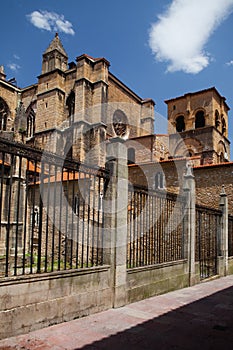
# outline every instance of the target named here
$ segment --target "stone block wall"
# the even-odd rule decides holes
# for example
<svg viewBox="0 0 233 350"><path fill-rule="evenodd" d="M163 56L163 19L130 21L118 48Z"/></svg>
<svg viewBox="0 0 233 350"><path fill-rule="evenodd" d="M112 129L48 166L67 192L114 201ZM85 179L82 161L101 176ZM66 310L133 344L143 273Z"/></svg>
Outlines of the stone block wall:
<svg viewBox="0 0 233 350"><path fill-rule="evenodd" d="M223 184L228 198L229 214L233 215L233 162L228 163L218 164L214 165L194 167L194 174L196 182L196 197L197 203L213 207L217 209L218 207L219 195L221 191Z"/></svg>
<svg viewBox="0 0 233 350"><path fill-rule="evenodd" d="M141 186L145 186L149 188L155 189L155 177L158 172L164 174L164 190L166 189L168 192L177 193L182 190L183 182L183 176L185 171L186 165L186 159L179 159L175 160L172 160L157 162L134 165L129 166L129 181L134 184Z"/></svg>
<svg viewBox="0 0 233 350"><path fill-rule="evenodd" d="M67 321L112 307L112 293L109 266L87 269L79 271L64 271L61 273L46 274L34 277L28 276L21 277L16 280L11 280L0 283L0 297L1 301L0 318L0 339L11 336L32 331L40 328Z"/></svg>
<svg viewBox="0 0 233 350"><path fill-rule="evenodd" d="M185 260L172 263L166 263L155 266L141 267L127 270L128 301L129 302L133 302L156 295L181 288L187 287L189 284L189 278L188 265L187 260Z"/></svg>

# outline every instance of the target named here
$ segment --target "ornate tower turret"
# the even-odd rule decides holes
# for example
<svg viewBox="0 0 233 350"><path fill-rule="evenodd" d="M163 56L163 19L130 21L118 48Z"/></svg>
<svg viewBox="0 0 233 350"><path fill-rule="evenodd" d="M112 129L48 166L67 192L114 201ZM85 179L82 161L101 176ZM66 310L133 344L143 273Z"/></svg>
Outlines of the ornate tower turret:
<svg viewBox="0 0 233 350"><path fill-rule="evenodd" d="M67 68L68 61L68 57L65 51L58 35L58 33L56 33L54 38L47 49L46 50L43 55L42 72L42 74L53 71L53 70L58 69L65 71Z"/></svg>
<svg viewBox="0 0 233 350"><path fill-rule="evenodd" d="M57 33L54 38L46 50L43 55L42 70L42 74L38 78L37 105L36 132L39 132L51 130L60 126L66 117L64 112L65 100L65 72L67 71L68 57Z"/></svg>

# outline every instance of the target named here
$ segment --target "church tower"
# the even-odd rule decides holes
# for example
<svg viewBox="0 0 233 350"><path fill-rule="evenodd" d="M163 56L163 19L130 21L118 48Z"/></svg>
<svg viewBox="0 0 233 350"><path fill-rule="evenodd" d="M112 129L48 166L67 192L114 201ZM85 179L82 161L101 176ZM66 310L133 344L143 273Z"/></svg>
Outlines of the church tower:
<svg viewBox="0 0 233 350"><path fill-rule="evenodd" d="M65 75L64 73L67 69L68 61L68 57L64 49L57 33L47 49L43 54L42 71L41 75L38 78L37 105L36 132L39 132L49 130L60 126L64 120L65 91Z"/></svg>
<svg viewBox="0 0 233 350"><path fill-rule="evenodd" d="M200 164L215 164L229 161L230 157L230 143L228 139L228 114L229 108L225 101L225 97L221 96L214 86L208 89L192 93L188 93L182 96L164 101L167 105L169 126L168 126L170 154L175 157L179 157L200 156Z"/></svg>
<svg viewBox="0 0 233 350"><path fill-rule="evenodd" d="M44 74L52 71L56 69L58 69L64 71L67 69L68 59L67 53L66 52L57 33L56 33L54 38L47 49L46 50L43 55L42 72L42 74Z"/></svg>

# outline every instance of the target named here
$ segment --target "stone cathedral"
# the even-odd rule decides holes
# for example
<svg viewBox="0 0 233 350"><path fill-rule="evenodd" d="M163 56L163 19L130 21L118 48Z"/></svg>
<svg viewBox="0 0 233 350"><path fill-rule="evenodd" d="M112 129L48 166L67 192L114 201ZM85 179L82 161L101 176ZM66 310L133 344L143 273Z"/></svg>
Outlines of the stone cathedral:
<svg viewBox="0 0 233 350"><path fill-rule="evenodd" d="M86 54L77 57L75 62L69 62L67 54L57 33L42 56L42 67L37 84L22 88L17 87L12 81L8 81L4 72L4 67L0 66L0 136L12 140L23 143L36 148L45 149L48 141L54 140L49 145L49 151L80 161L103 166L106 160L105 143L109 138L120 137L124 139L128 149L128 160L129 164L163 161L185 157L194 157L196 165L216 164L230 162L230 143L228 139L228 112L229 108L225 100L214 87L193 93L188 93L183 96L166 100L168 115L168 135L155 135L154 130L154 110L155 102L151 99L142 99L109 71L110 63L104 58L93 58Z"/></svg>
<svg viewBox="0 0 233 350"><path fill-rule="evenodd" d="M0 338L18 334L104 310L177 288L182 288L218 274L222 276L233 272L233 164L230 160L230 152L228 106L224 97L213 87L166 100L168 129L166 134L158 134L154 128L159 117L155 112L155 102L151 99L143 99L110 72L110 63L104 58L94 58L86 54L79 55L74 63L70 61L57 33L42 55L41 71L36 84L20 88L14 79L7 79L3 66L0 66L0 254L1 303L0 312L1 323ZM204 205L201 210L195 210L195 204ZM227 240L227 229L229 233L229 255Z"/></svg>
<svg viewBox="0 0 233 350"><path fill-rule="evenodd" d="M192 163L196 184L196 203L218 207L219 195L223 184L229 200L229 210L233 215L233 193L232 182L233 164L230 160L230 142L228 138L228 114L229 108L224 97L213 87L201 91L189 93L165 101L168 112L168 134L161 135L154 133L155 115L154 110L155 104L152 99L143 99L110 72L110 63L104 58L94 58L86 54L77 57L75 62L69 62L67 54L57 33L42 56L42 68L36 84L21 89L11 80L7 80L3 66L0 67L0 138L7 139L9 144L27 144L29 150L39 149L55 153L64 158L104 168L108 159L106 154L107 144L113 138L121 138L127 147L128 157L129 183L165 192L182 193L183 187L182 181L187 161ZM0 169L3 174L4 187L2 185L3 213L0 219L0 254L5 248L5 237L8 228L8 237L15 237L17 228L18 236L23 237L23 226L26 222L22 216L24 207L16 217L9 217L9 207L13 208L14 215L24 200L17 194L24 193L26 173L30 181L31 171L37 174L29 188L30 193L34 191L40 174L48 175L33 158L27 165L15 162L11 170L12 193L8 193L11 160L7 158L3 150L0 155ZM36 238L40 198L38 189L36 199L32 196L28 204L28 223L25 227L33 227L34 236L33 245ZM85 186L86 182L80 178Z"/></svg>

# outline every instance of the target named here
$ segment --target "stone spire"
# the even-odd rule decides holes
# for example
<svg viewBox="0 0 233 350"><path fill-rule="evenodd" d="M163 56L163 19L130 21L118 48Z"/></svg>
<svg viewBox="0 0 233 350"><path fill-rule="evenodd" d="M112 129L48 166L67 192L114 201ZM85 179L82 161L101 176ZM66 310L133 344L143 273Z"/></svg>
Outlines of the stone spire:
<svg viewBox="0 0 233 350"><path fill-rule="evenodd" d="M44 55L45 55L54 51L55 50L56 50L63 55L63 56L68 57L66 52L59 37L58 33L56 33L54 39L53 39L48 47L44 53Z"/></svg>
<svg viewBox="0 0 233 350"><path fill-rule="evenodd" d="M42 72L42 74L58 69L65 71L67 68L68 60L68 56L63 46L59 37L58 33L56 33L54 38L46 50L43 55Z"/></svg>

